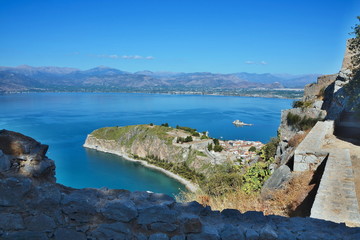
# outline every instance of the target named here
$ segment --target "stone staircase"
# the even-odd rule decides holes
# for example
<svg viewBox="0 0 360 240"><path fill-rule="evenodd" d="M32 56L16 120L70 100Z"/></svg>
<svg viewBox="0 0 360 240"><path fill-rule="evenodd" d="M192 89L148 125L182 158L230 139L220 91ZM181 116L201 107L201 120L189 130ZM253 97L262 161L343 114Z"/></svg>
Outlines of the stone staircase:
<svg viewBox="0 0 360 240"><path fill-rule="evenodd" d="M311 217L341 223L339 222L344 222L348 225L353 226L360 226L360 216L358 202L356 195L355 189L354 176L350 157L350 153L348 149L335 149L330 151L325 168L316 197L311 210Z"/></svg>
<svg viewBox="0 0 360 240"><path fill-rule="evenodd" d="M339 148L324 148L327 136L333 135L334 121L326 121L317 123L298 147L295 151L294 162L294 171L298 171L315 170L326 158L325 168L315 198L311 211L310 217L327 220L339 223L343 222L350 226L360 226L360 214L357 196L356 197L354 174L349 149Z"/></svg>

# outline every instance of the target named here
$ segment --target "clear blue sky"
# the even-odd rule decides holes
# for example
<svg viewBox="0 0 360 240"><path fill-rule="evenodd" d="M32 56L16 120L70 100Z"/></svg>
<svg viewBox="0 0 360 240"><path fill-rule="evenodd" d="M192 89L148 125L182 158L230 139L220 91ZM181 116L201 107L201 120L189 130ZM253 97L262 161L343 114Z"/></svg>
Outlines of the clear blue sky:
<svg viewBox="0 0 360 240"><path fill-rule="evenodd" d="M131 72L143 70L186 72L206 72L231 73L235 72L274 73L290 73L294 74L311 73L334 73L339 70L345 48L345 42L352 27L357 21L356 16L360 14L360 1L356 0L226 0L77 0L30 0L26 1L14 0L0 0L0 66L15 66L25 64L35 66L57 66L87 69L101 65L112 67Z"/></svg>

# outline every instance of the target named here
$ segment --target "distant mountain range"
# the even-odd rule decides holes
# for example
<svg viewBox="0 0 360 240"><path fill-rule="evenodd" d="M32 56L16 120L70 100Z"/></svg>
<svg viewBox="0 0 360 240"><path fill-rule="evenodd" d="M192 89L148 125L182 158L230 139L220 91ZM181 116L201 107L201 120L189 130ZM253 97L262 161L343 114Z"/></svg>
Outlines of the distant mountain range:
<svg viewBox="0 0 360 240"><path fill-rule="evenodd" d="M262 74L248 73L244 72L229 74L224 74L204 72L189 73L159 72L143 71L132 73L112 68L102 66L83 71L75 68L51 67L34 67L23 65L16 67L0 67L0 92L41 91L110 91L135 90L150 90L163 89L176 90L199 89L214 89L267 88L271 89L278 88L303 88L306 84L314 82L320 74L307 74L301 75L279 74L272 74L268 73Z"/></svg>

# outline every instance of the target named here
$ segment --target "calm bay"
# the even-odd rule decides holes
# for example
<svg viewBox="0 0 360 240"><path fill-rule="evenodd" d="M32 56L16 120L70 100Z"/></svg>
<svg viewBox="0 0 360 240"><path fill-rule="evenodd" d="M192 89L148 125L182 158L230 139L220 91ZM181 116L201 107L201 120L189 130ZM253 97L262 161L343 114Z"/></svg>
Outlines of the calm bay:
<svg viewBox="0 0 360 240"><path fill-rule="evenodd" d="M199 132L208 131L211 137L223 139L238 139L267 142L271 137L275 136L280 122L281 109L290 108L292 100L286 99L259 98L224 96L186 95L147 94L134 93L25 93L0 95L0 107L2 111L0 119L0 128L20 132L50 146L47 156L55 161L57 181L62 184L76 188L91 187L103 187L145 191L161 192L171 195L185 189L183 185L171 178L155 170L147 168L137 163L127 161L117 156L86 149L82 147L87 135L97 128L108 126L120 126L151 123L160 124L167 122L171 126L181 125L196 128ZM236 119L254 125L242 127L236 127L231 123Z"/></svg>

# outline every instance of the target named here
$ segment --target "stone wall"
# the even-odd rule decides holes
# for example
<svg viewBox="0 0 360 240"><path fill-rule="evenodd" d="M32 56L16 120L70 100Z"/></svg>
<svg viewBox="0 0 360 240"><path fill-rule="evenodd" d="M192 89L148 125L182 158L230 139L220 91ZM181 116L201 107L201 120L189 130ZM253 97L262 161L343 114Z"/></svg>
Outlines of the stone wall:
<svg viewBox="0 0 360 240"><path fill-rule="evenodd" d="M50 179L54 177L54 172L47 171L46 175L24 174L17 165L17 160L21 155L9 154L8 149L2 147L2 157L10 161L10 168L0 171L0 239L34 239L38 240L47 239L63 240L74 239L81 240L92 239L177 240L189 240L202 239L206 240L219 239L229 240L242 239L360 239L360 228L349 228L344 225L322 220L307 218L288 218L277 216L265 216L260 212L248 212L243 214L236 210L228 209L221 211L212 211L209 207L205 207L196 202L182 203L177 202L171 197L160 193L138 192L132 192L125 190L116 190L104 188L98 189L74 189L56 183ZM43 161L48 161L45 157L34 165L39 165ZM14 136L12 132L5 132L10 137ZM30 146L30 141L25 147ZM16 137L12 141L16 141ZM23 154L23 158L27 156Z"/></svg>
<svg viewBox="0 0 360 240"><path fill-rule="evenodd" d="M326 87L333 83L336 79L337 78L337 74L333 74L331 75L325 75L318 77L317 82L318 83L315 83L309 84L305 86L304 91L303 101L314 101L318 99L322 100L322 96L321 96L324 92Z"/></svg>
<svg viewBox="0 0 360 240"><path fill-rule="evenodd" d="M321 149L324 143L325 137L328 134L332 134L334 130L334 122L330 121L320 122L319 120L311 130L303 141L299 145L295 150L294 161L294 171L301 171L314 170L318 167L328 154L329 153Z"/></svg>
<svg viewBox="0 0 360 240"><path fill-rule="evenodd" d="M349 45L350 39L349 39L346 44L346 47L343 60L341 69L351 69L353 68L353 64L351 62L351 58L354 54L349 50Z"/></svg>

